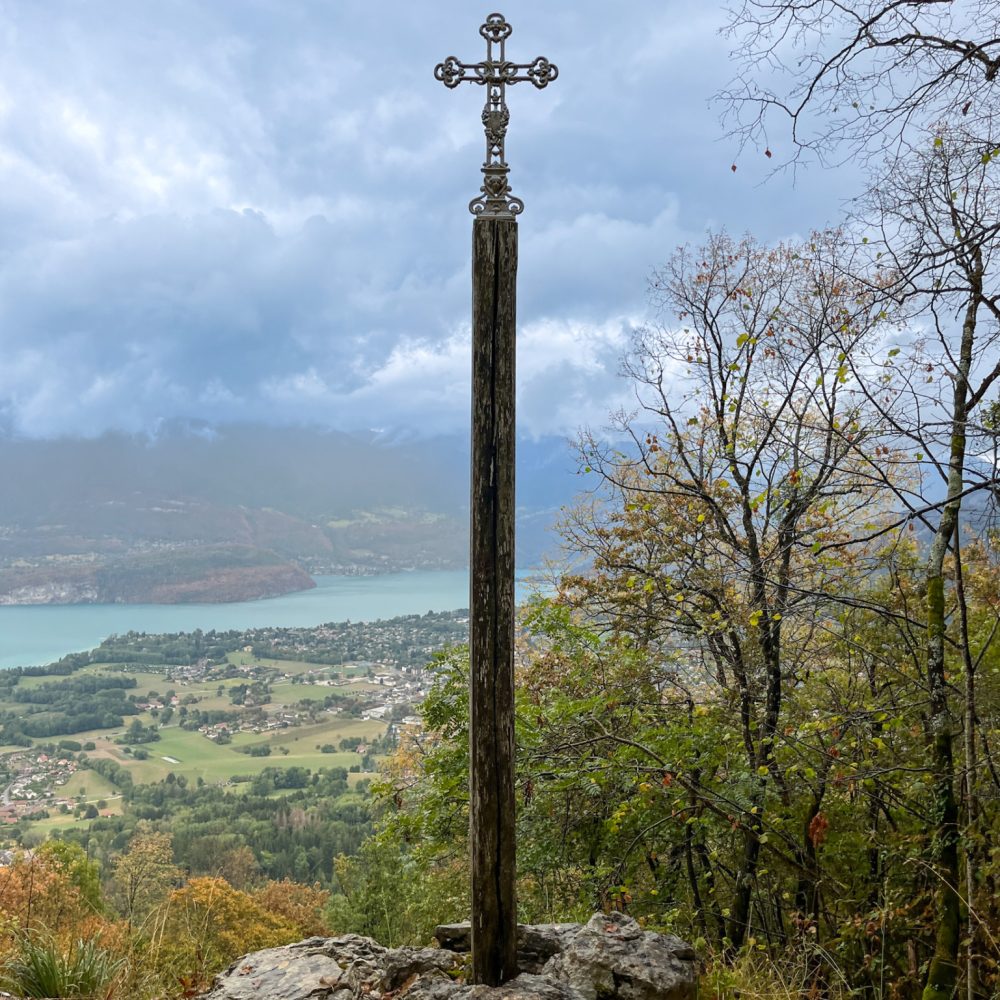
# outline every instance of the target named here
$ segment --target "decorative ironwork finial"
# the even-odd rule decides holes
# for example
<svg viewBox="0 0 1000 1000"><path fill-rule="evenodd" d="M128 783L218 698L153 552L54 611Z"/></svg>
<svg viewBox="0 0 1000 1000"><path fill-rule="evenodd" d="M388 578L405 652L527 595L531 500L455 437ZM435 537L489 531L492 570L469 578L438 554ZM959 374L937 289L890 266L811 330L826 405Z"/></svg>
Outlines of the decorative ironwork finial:
<svg viewBox="0 0 1000 1000"><path fill-rule="evenodd" d="M524 202L512 194L509 182L509 166L505 158L505 138L510 117L506 101L506 86L528 81L541 90L558 77L558 68L545 57L538 57L530 63L520 64L506 60L505 43L512 32L512 27L501 14L495 13L488 16L480 31L487 44L486 60L476 63L464 63L454 56L450 56L436 66L434 76L452 90L464 81L485 86L487 95L482 117L486 140L486 158L482 167L484 179L480 195L470 202L469 209L476 216L495 218L513 218L524 210Z"/></svg>

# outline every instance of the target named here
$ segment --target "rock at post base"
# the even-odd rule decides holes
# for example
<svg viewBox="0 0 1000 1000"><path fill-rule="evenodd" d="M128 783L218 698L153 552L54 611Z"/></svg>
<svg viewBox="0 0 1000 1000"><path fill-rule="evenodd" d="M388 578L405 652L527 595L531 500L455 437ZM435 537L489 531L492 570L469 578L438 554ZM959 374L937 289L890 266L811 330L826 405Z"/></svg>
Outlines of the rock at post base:
<svg viewBox="0 0 1000 1000"><path fill-rule="evenodd" d="M468 947L468 925L441 925L436 936L443 948L386 948L358 935L311 939L282 948L274 948L244 956L216 978L213 988L202 1000L399 1000L646 1000L695 1000L697 984L697 964L693 950L677 938L646 932L630 916L597 914L587 924L523 925L518 928L520 975L502 987L470 986L461 981L467 958L461 952Z"/></svg>
<svg viewBox="0 0 1000 1000"><path fill-rule="evenodd" d="M596 914L573 939L562 953L554 957L545 969L545 975L567 984L584 1000L602 1000L609 997L620 997L624 1000L687 1000L696 994L696 957L693 949L678 938L644 931L634 919L620 913Z"/></svg>
<svg viewBox="0 0 1000 1000"><path fill-rule="evenodd" d="M549 959L562 951L583 926L577 923L527 925L519 924L517 930L518 938L517 949L519 971L535 974L540 973ZM434 936L441 948L458 953L468 953L471 949L471 923L438 925Z"/></svg>

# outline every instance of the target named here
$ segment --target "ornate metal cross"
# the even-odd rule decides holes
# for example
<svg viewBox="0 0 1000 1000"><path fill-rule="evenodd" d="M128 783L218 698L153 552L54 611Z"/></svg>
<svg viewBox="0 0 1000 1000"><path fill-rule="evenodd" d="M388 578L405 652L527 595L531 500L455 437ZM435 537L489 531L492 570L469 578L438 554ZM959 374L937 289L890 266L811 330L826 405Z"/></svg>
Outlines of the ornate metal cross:
<svg viewBox="0 0 1000 1000"><path fill-rule="evenodd" d="M476 63L464 63L451 55L435 67L435 78L453 90L463 81L486 86L487 96L482 116L486 139L486 157L482 169L484 180L480 195L470 202L469 209L475 216L491 218L513 218L524 210L524 202L512 194L508 178L509 168L505 158L505 138L510 116L506 101L506 86L528 81L541 90L558 77L558 68L545 57L538 57L530 63L520 64L506 60L505 44L513 29L500 13L492 13L479 29L487 44L486 60Z"/></svg>
<svg viewBox="0 0 1000 1000"><path fill-rule="evenodd" d="M435 67L435 77L452 90L465 81L485 86L487 95L482 117L487 142L481 194L468 205L475 218L472 229L472 394L470 502L470 561L469 800L472 964L470 982L496 987L517 976L515 688L514 681L515 621L516 288L518 249L518 216L524 203L511 193L504 147L510 114L506 102L506 85L528 81L541 90L557 77L558 69L542 56L525 65L507 61L505 46L512 29L501 14L490 14L479 31L487 43L485 61L468 64L451 56Z"/></svg>

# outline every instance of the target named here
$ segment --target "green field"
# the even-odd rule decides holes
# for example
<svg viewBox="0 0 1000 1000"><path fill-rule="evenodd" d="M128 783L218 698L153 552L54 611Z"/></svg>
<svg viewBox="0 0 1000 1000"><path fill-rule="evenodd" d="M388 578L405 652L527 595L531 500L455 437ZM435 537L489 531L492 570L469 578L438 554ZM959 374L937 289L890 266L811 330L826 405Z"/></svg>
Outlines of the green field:
<svg viewBox="0 0 1000 1000"><path fill-rule="evenodd" d="M236 666L244 666L259 665L273 668L288 674L301 674L330 668L323 664L296 661L280 660L256 657L248 653L239 651L228 654L228 660Z"/></svg>
<svg viewBox="0 0 1000 1000"><path fill-rule="evenodd" d="M95 802L99 800L110 800L119 794L119 790L100 774L88 769L82 769L75 772L66 785L53 789L61 797L73 798L82 795L85 802Z"/></svg>
<svg viewBox="0 0 1000 1000"><path fill-rule="evenodd" d="M106 675L110 673L119 674L136 678L137 684L136 693L144 693L150 690L157 690L162 694L167 686L165 676L162 672L154 672L133 670L123 671L116 669L112 671L108 669L111 665L104 663L95 663L82 668L76 671L73 676ZM58 684L61 677L54 675L30 676L22 677L18 683L18 688L33 689L48 684Z"/></svg>
<svg viewBox="0 0 1000 1000"><path fill-rule="evenodd" d="M150 693L155 691L161 698L171 689L181 698L191 694L198 699L197 706L204 710L220 710L232 707L228 693L229 689L245 682L240 678L207 681L196 683L184 683L177 681L168 681L164 672L134 670L122 671L113 671L136 679L138 685L127 693L135 695L138 701L147 700ZM18 688L33 689L47 683L58 683L59 678L50 676L32 677L21 678ZM76 672L75 676L82 676L109 673L108 664L93 664ZM216 693L220 687L225 689L221 696Z"/></svg>
<svg viewBox="0 0 1000 1000"><path fill-rule="evenodd" d="M359 763L360 758L354 753L323 754L292 742L288 744L289 756L278 753L268 758L253 758L234 752L231 747L218 747L200 735L177 730L168 746L175 752L163 755L188 754L193 758L176 765L157 759L144 762L132 761L117 748L99 755L112 757L128 767L138 781L159 781L171 771L195 780L200 776L205 780L218 782L226 780L233 774L258 774L267 766L290 766L294 764L312 768L341 766L346 768ZM74 797L83 789L85 803L107 802L102 814L120 814L122 810L120 793L101 776L91 770L81 770L63 787L56 790L58 795ZM75 827L84 828L93 821L54 812L49 818L30 822L27 827L35 837L43 837ZM360 782L377 776L371 772L356 772L348 774L348 783L353 788ZM237 783L227 791L237 794L249 790L249 784ZM271 796L278 800L293 790L287 789L274 791ZM342 732L338 739L359 733ZM309 727L315 736L320 727ZM246 766L234 766L234 759L238 763Z"/></svg>
<svg viewBox="0 0 1000 1000"><path fill-rule="evenodd" d="M385 723L324 714L318 723L256 733L235 733L230 744L220 745L198 732L180 729L176 709L170 724L159 730L160 740L141 745L149 758L139 761L114 741L123 734L123 729L82 731L63 738L96 745L89 757L111 759L129 770L136 785L160 782L172 773L193 783L200 779L211 785L228 784L234 776L251 777L269 768L298 766L314 770L336 767L350 768L359 765L362 759L354 752L322 753L323 745L338 747L342 740L351 738L369 741L385 733ZM182 699L194 695L192 709L228 711L235 708L229 695L230 689L247 681L245 677L195 682L168 681L165 667L123 671L128 676L136 678L137 686L129 691L139 701L145 701L153 691L162 699L170 690ZM362 695L382 689L371 683L324 685L294 683L286 679L272 683L269 710L303 701L321 702L331 694ZM119 790L96 771L84 768L75 773L65 786L54 787L55 796L90 803L105 802L104 812L121 813L122 805ZM257 664L280 671L288 677L316 671L327 675L332 670L347 676L366 676L368 667L343 668L295 661L262 660L240 651L228 657L237 666ZM56 813L49 818L30 823L32 834L44 836L92 821ZM59 681L58 676L23 677L19 685L28 690ZM253 745L271 746L271 756L253 757L239 751ZM109 674L109 664L93 664L75 673L79 675ZM135 717L146 726L158 724L149 711L124 719L127 727ZM352 786L375 775L356 771L348 779ZM23 747L0 747L0 754L21 751ZM237 782L230 790L238 794L249 786Z"/></svg>
<svg viewBox="0 0 1000 1000"><path fill-rule="evenodd" d="M355 664L341 664L335 665L313 662L260 658L248 653L240 651L228 654L228 661L238 666L260 665L273 668L290 675L308 673L312 671L319 673L334 671L345 677L352 677L367 674L368 667Z"/></svg>
<svg viewBox="0 0 1000 1000"><path fill-rule="evenodd" d="M190 695L197 699L195 707L206 711L230 709L234 707L229 694L230 689L246 682L245 678L234 678L204 681L195 683L175 681L168 681L164 673L128 670L125 675L136 679L137 687L128 691L140 701L148 700L149 692L156 692L161 698L171 689L181 700ZM47 677L26 677L18 685L27 689L35 688L44 683L57 683L59 678ZM108 673L107 665L95 664L76 672L76 676ZM74 739L94 739L95 733L86 733L67 737ZM7 703L16 708L19 702ZM219 688L223 689L222 694L218 694ZM290 682L284 682L291 688ZM144 716L144 721L151 721Z"/></svg>
<svg viewBox="0 0 1000 1000"><path fill-rule="evenodd" d="M331 687L307 684L296 684L288 681L271 684L272 700L272 705L292 705L300 701L307 701L322 702L335 690Z"/></svg>
<svg viewBox="0 0 1000 1000"><path fill-rule="evenodd" d="M381 734L385 728L382 722L331 717L320 724L288 728L265 734L236 733L231 744L218 745L201 734L172 725L160 730L161 740L142 746L150 754L146 761L135 760L104 735L96 738L98 748L92 756L110 758L127 767L137 784L162 781L171 772L192 781L202 778L207 783L223 783L235 775L255 775L269 767L303 766L314 770L323 767L351 767L361 760L355 753L324 754L318 748L325 744L339 745L342 739L356 737L371 739ZM238 752L240 747L267 743L274 749L270 757L254 757ZM288 750L287 754L280 752L281 746Z"/></svg>
<svg viewBox="0 0 1000 1000"><path fill-rule="evenodd" d="M78 826L85 827L93 820L77 819L73 814L66 815L54 815L46 819L30 822L29 829L36 835L41 834L43 839L53 832L62 831ZM120 807L114 802L109 802L109 813L120 813Z"/></svg>
<svg viewBox="0 0 1000 1000"><path fill-rule="evenodd" d="M367 693L375 691L386 691L386 689L377 684L369 682L359 682L349 684L333 686L327 689L330 692L342 695L354 695Z"/></svg>
<svg viewBox="0 0 1000 1000"><path fill-rule="evenodd" d="M337 743L344 738L358 738L369 740L381 735L385 729L385 724L377 720L362 720L331 716L328 720L312 725L293 727L275 732L258 734L250 733L238 733L233 738L233 746L246 746L254 744L266 743L274 747L283 745L291 748L293 744L314 744Z"/></svg>
<svg viewBox="0 0 1000 1000"><path fill-rule="evenodd" d="M125 675L136 678L137 687L128 691L140 701L147 700L150 692L155 692L162 698L169 689L173 691L182 699L190 695L197 699L196 706L203 711L226 710L233 707L229 693L230 689L247 682L243 677L195 682L168 681L164 672L128 670ZM278 681L272 685L272 705L290 705L302 700L311 701L323 701L329 694L348 695L380 690L378 685L368 683L332 686L305 684L294 684L290 681ZM348 677L366 673L366 667L326 668L322 665L293 661L259 659L242 652L229 654L229 661L238 666L257 664L277 670L288 675L300 675L312 670L336 669ZM32 677L22 678L18 686L25 689L33 689L47 683L58 683L58 678L50 676ZM108 674L110 664L93 664L76 672L76 676ZM91 732L72 735L73 739L94 739L96 734ZM16 708L20 703L14 702L11 706Z"/></svg>

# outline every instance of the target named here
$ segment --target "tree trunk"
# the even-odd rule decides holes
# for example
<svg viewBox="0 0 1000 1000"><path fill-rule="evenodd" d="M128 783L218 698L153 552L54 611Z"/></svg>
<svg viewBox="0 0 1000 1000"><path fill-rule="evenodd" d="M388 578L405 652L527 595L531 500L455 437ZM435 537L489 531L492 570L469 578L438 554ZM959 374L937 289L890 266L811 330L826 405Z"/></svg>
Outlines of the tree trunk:
<svg viewBox="0 0 1000 1000"><path fill-rule="evenodd" d="M978 295L970 297L963 326L959 362L955 377L951 418L949 467L946 499L931 547L926 569L927 633L927 674L934 802L932 840L932 855L937 868L936 919L935 945L922 1000L952 1000L957 986L961 919L959 892L958 809L954 780L953 735L945 667L945 594L944 565L947 552L958 522L964 478L970 373L975 334Z"/></svg>
<svg viewBox="0 0 1000 1000"><path fill-rule="evenodd" d="M976 780L977 759L976 744L977 715L976 700L976 666L972 654L962 562L960 525L956 522L954 538L954 550L956 590L961 623L961 642L964 671L964 758L963 776L966 835L963 839L963 858L965 866L966 913L966 1000L974 1000L979 991L979 975L977 957L978 928L976 922L976 874L980 856L977 850L979 813Z"/></svg>

